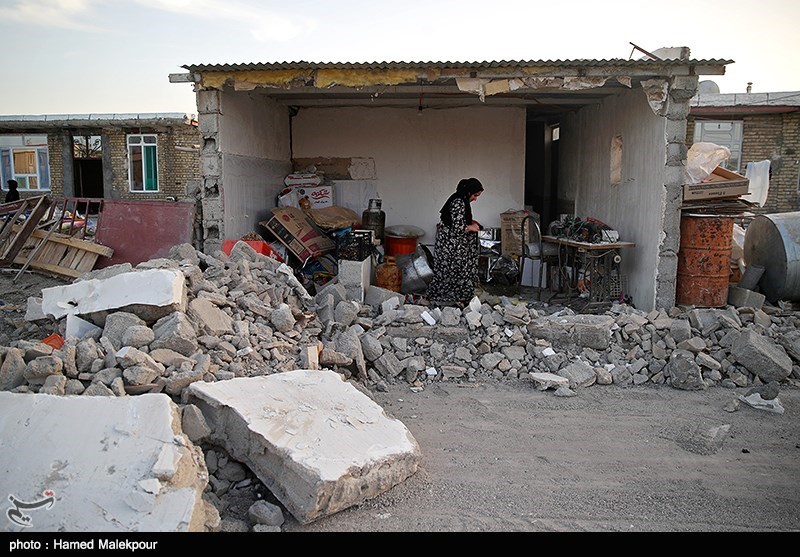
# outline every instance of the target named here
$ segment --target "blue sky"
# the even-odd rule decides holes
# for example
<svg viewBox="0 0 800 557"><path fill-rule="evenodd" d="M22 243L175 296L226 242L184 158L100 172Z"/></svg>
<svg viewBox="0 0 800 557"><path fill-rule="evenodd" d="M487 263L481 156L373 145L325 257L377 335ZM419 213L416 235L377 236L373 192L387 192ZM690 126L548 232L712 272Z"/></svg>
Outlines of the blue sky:
<svg viewBox="0 0 800 557"><path fill-rule="evenodd" d="M725 76L706 76L718 84L722 93L744 92L750 80L755 92L800 91L797 55L800 50L800 2L796 0L727 1L709 0L674 0L662 3L622 0L563 0L553 2L498 0L492 2L417 0L399 2L350 0L324 1L182 0L0 0L0 69L4 78L0 98L0 115L136 112L196 112L192 85L169 83L169 73L182 73L184 64L308 61L317 62L537 60L630 58L633 43L649 51L662 47L689 46L693 59L731 59Z"/></svg>

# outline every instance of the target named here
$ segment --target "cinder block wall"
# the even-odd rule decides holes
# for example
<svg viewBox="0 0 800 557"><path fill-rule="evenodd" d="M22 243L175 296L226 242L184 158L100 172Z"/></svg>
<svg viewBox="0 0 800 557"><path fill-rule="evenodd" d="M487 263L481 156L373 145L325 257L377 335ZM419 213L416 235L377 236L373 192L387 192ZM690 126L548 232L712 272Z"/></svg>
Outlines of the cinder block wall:
<svg viewBox="0 0 800 557"><path fill-rule="evenodd" d="M800 173L800 111L791 113L750 115L734 118L743 121L742 164L741 174L744 174L747 163L770 159L770 182L768 198L765 207L753 210L754 213L778 213L800 211L800 195L798 195L798 177ZM690 117L687 129L687 145L693 144L695 118Z"/></svg>

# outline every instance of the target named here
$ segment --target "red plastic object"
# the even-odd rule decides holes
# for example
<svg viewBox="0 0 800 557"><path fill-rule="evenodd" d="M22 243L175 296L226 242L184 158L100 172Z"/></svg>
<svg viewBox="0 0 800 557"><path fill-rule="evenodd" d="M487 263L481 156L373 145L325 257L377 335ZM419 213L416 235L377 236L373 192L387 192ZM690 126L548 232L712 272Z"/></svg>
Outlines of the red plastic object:
<svg viewBox="0 0 800 557"><path fill-rule="evenodd" d="M281 256L264 241L244 240L223 240L222 251L227 255L229 255L233 247L237 241L243 241L255 249L257 252L267 256L275 258L278 262L284 262Z"/></svg>
<svg viewBox="0 0 800 557"><path fill-rule="evenodd" d="M385 234L385 255L403 255L412 253L416 250L418 241L417 237L405 237L393 236L389 234Z"/></svg>
<svg viewBox="0 0 800 557"><path fill-rule="evenodd" d="M62 336L58 334L54 333L42 340L41 342L50 346L56 350L61 349L64 345L64 340Z"/></svg>

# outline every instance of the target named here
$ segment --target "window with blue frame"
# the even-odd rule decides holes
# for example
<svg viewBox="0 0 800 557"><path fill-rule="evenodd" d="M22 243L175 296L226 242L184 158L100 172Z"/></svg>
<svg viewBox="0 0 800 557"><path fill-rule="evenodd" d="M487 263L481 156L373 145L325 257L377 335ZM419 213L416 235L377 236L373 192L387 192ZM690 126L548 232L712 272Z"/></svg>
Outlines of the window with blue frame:
<svg viewBox="0 0 800 557"><path fill-rule="evenodd" d="M3 190L7 189L7 181L13 179L17 181L19 192L32 191L46 191L50 189L50 181L49 158L46 135L0 135L0 180Z"/></svg>
<svg viewBox="0 0 800 557"><path fill-rule="evenodd" d="M129 164L129 183L131 192L159 192L158 179L157 150L157 136L152 134L127 135L127 140Z"/></svg>

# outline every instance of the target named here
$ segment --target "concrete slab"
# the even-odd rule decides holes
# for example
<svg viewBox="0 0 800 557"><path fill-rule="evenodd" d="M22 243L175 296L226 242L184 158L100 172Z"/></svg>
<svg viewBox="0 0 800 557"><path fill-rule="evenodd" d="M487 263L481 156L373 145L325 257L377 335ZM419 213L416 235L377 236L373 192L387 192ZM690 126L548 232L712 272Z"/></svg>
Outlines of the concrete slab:
<svg viewBox="0 0 800 557"><path fill-rule="evenodd" d="M83 315L112 310L118 310L131 306L150 306L158 308L171 308L166 314L178 310L185 310L186 297L185 292L185 278L180 271L169 269L152 269L148 270L119 274L103 280L95 279L82 281L68 285L42 289L42 310L45 314L60 318L68 314Z"/></svg>
<svg viewBox="0 0 800 557"><path fill-rule="evenodd" d="M0 492L11 514L3 512L2 530L7 532L58 531L76 532L95 531L111 532L204 531L206 503L201 498L209 478L202 452L181 433L179 410L167 395L147 394L134 397L88 397L0 392L0 471ZM11 497L18 502L35 503L50 499L36 509L9 502Z"/></svg>
<svg viewBox="0 0 800 557"><path fill-rule="evenodd" d="M416 472L422 456L418 444L404 424L387 416L382 408L336 372L325 370L296 370L266 376L240 378L214 383L194 383L188 389L188 401L201 409L212 431L209 440L224 447L232 457L246 464L300 522L307 523L340 511L374 497L407 479Z"/></svg>

